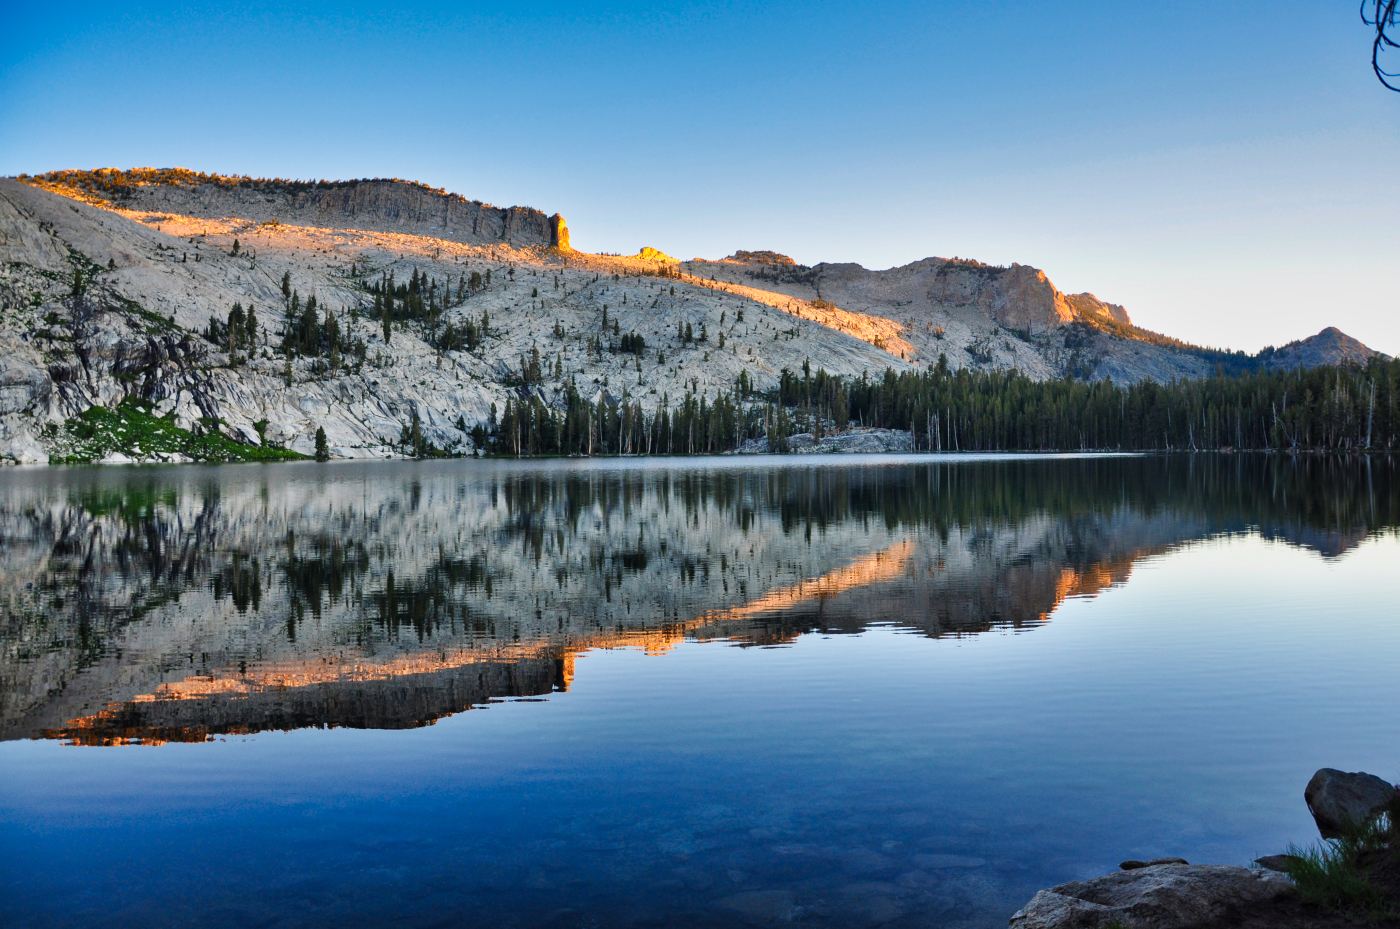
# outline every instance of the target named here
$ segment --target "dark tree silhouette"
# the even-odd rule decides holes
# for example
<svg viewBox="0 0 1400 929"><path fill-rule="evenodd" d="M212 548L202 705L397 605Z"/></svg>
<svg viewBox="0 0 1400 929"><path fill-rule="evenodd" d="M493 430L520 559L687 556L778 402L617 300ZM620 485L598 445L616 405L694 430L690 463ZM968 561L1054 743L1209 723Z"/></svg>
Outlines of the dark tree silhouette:
<svg viewBox="0 0 1400 929"><path fill-rule="evenodd" d="M1400 86L1391 81L1400 77L1400 72L1388 72L1381 68L1379 64L1381 53L1389 48L1400 48L1400 43L1391 36L1400 36L1400 32L1396 32L1397 20L1397 4L1400 0L1362 0L1360 8L1361 17L1364 23L1375 28L1376 34L1373 44L1372 63L1374 71L1381 83L1389 89L1400 92Z"/></svg>

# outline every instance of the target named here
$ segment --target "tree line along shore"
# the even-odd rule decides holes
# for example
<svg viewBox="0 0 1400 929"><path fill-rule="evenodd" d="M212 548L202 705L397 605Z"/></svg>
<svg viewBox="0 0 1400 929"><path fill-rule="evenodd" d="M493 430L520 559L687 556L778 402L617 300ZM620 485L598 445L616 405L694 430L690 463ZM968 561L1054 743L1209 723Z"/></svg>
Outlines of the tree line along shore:
<svg viewBox="0 0 1400 929"><path fill-rule="evenodd" d="M920 373L886 370L882 377L841 378L804 364L802 372L782 371L777 388L759 393L742 374L731 390L712 397L688 392L649 411L625 392L617 398L601 387L590 397L570 383L561 409L524 390L472 433L477 447L497 455L715 454L762 445L772 452L784 453L792 436L806 433L818 439L854 426L909 431L916 451L1112 451L1247 450L1349 452L1394 450L1400 442L1400 361L1374 358L1368 364L1226 374L1162 384L1146 381L1128 385L1070 379L1036 380L1014 371L951 370L944 359ZM419 443L408 452L422 456L448 453Z"/></svg>

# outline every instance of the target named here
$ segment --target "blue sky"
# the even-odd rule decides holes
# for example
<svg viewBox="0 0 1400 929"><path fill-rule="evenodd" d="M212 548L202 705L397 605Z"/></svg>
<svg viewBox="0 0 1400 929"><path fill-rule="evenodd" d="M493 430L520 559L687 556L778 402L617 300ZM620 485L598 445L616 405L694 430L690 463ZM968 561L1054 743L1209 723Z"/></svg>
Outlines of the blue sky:
<svg viewBox="0 0 1400 929"><path fill-rule="evenodd" d="M879 269L934 255L1041 266L1062 289L1125 304L1138 324L1202 343L1254 350L1336 325L1380 350L1400 354L1396 157L1400 134L1400 96L1380 88L1369 69L1369 38L1353 3L980 3L612 5L366 5L152 4L9 8L0 44L0 174L78 167L150 165L301 179L397 175L505 206L519 203L566 215L577 248L628 253L648 244L680 257L720 257L740 248L775 248L805 263L852 260Z"/></svg>

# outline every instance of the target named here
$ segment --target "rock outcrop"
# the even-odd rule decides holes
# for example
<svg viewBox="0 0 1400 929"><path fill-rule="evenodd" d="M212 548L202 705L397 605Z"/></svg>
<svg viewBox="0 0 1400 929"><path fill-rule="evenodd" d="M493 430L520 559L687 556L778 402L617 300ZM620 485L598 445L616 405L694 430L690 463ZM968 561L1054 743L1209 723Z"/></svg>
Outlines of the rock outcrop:
<svg viewBox="0 0 1400 929"><path fill-rule="evenodd" d="M1296 893L1291 880L1282 874L1233 866L1164 864L1115 873L1085 881L1070 882L1039 892L1009 920L1011 929L1104 929L1115 924L1126 929L1189 929L1216 921L1254 906L1264 905Z"/></svg>
<svg viewBox="0 0 1400 929"><path fill-rule="evenodd" d="M1004 268L971 262L954 261L944 263L938 268L930 285L929 296L937 302L978 306L1005 328L1034 334L1042 334L1066 325L1075 319L1074 309L1041 270L1017 264Z"/></svg>
<svg viewBox="0 0 1400 929"><path fill-rule="evenodd" d="M566 223L561 214L555 213L549 218L550 230L550 239L549 244L551 248L564 252L572 251L570 244L569 233Z"/></svg>
<svg viewBox="0 0 1400 929"><path fill-rule="evenodd" d="M737 250L727 260L742 262L751 262L761 264L796 266L796 262L789 256L769 250L759 250L755 251Z"/></svg>
<svg viewBox="0 0 1400 929"><path fill-rule="evenodd" d="M1098 299L1093 293L1087 293L1065 295L1065 299L1074 310L1081 315L1091 314L1097 316L1104 317L1124 326L1132 326L1132 320L1123 305L1107 303Z"/></svg>
<svg viewBox="0 0 1400 929"><path fill-rule="evenodd" d="M827 300L845 293L874 295L882 285L902 291L896 301L906 294L919 297L931 304L952 307L974 307L1004 328L1033 335L1041 335L1069 324L1076 318L1075 311L1042 271L1025 265L995 266L972 261L930 258L886 272L874 272L852 263L833 264L821 263L812 268L814 286Z"/></svg>
<svg viewBox="0 0 1400 929"><path fill-rule="evenodd" d="M1305 789L1304 798L1323 838L1339 838L1348 827L1362 826L1376 816L1397 794L1396 786L1377 776L1361 772L1349 773L1325 767L1316 772Z"/></svg>
<svg viewBox="0 0 1400 929"><path fill-rule="evenodd" d="M499 208L422 184L395 179L302 182L208 175L184 170L143 168L129 170L61 171L35 177L32 182L59 193L136 212L174 214L215 219L234 217L259 223L283 223L323 228L343 228L416 234L478 244L498 242L520 247L556 245L554 219L541 211L526 207Z"/></svg>

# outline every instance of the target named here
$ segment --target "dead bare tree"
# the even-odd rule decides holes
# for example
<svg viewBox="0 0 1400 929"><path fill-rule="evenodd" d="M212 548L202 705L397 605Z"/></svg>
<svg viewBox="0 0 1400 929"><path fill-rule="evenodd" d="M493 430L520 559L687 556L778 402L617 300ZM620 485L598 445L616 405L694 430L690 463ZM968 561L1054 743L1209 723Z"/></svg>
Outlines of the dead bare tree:
<svg viewBox="0 0 1400 929"><path fill-rule="evenodd" d="M1393 36L1400 37L1400 32L1396 32L1397 22L1397 4L1400 0L1361 0L1360 14L1364 24L1375 28L1376 34L1373 44L1372 61L1373 69L1380 82L1389 89L1400 92L1400 85L1391 81L1400 77L1400 72L1388 72L1381 68L1379 63L1382 52L1388 49L1400 49L1400 44Z"/></svg>

